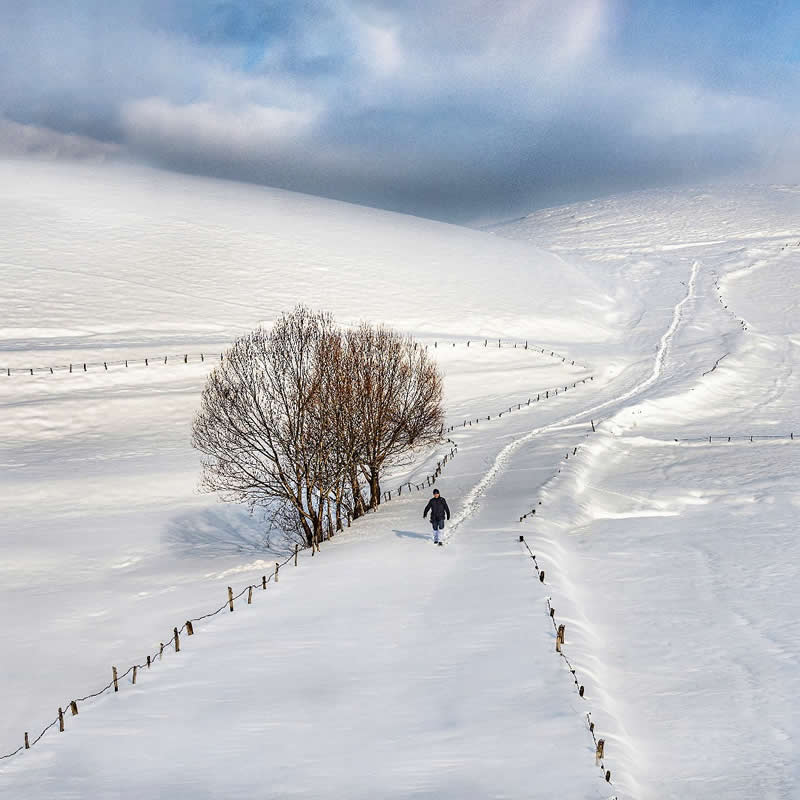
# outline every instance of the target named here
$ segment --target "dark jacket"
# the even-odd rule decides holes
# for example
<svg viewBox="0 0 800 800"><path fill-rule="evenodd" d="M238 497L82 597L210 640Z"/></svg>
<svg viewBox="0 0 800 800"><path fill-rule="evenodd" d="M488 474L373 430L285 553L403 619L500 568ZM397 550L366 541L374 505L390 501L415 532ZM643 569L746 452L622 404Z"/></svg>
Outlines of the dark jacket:
<svg viewBox="0 0 800 800"><path fill-rule="evenodd" d="M431 521L444 521L446 515L447 519L450 520L450 510L444 497L438 496L440 497L432 497L428 502L423 513L423 517L427 516L429 509L431 513Z"/></svg>

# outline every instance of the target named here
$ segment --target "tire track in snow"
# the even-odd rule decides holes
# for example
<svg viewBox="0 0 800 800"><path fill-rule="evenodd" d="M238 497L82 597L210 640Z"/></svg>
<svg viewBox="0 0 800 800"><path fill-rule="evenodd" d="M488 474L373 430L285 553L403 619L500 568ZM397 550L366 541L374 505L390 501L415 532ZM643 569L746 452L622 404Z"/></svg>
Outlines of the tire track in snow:
<svg viewBox="0 0 800 800"><path fill-rule="evenodd" d="M685 296L674 306L671 323L661 338L657 350L651 374L629 390L615 397L591 407L580 411L552 423L534 429L508 444L499 452L491 466L481 479L471 490L463 502L461 510L451 525L446 539L450 539L461 525L478 511L480 499L494 482L496 478L504 469L515 452L522 446L541 434L584 420L590 415L614 405L622 404L650 388L661 377L675 335L682 319L684 306L694 297L700 262L695 260L692 265Z"/></svg>

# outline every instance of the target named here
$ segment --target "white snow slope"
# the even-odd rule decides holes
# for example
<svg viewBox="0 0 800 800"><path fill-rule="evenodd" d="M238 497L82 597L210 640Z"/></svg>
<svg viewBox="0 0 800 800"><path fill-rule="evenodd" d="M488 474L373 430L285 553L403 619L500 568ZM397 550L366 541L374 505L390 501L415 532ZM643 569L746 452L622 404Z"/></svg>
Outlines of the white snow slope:
<svg viewBox="0 0 800 800"><path fill-rule="evenodd" d="M454 510L446 547L434 549L421 514L426 492L407 493L281 572L280 582L197 626L147 672L80 706L80 714L0 765L0 793L10 797L226 797L245 792L265 797L797 797L798 628L795 440L726 437L790 434L796 421L798 195L786 188L643 194L541 212L489 234L282 192L142 170L0 162L0 269L8 292L0 325L0 453L3 514L0 533L4 646L0 756L36 735L68 701L97 690L170 638L173 627L225 604L227 588L259 583L284 552L262 522L195 492L199 464L187 441L203 378L226 341L301 301L328 308L343 321L384 320L424 338L447 372L448 419L474 422L451 433L459 449L438 483ZM391 476L387 486L418 482L452 446L447 444ZM564 649L578 684L555 651L554 623L567 625ZM607 746L602 768L596 764L587 713Z"/></svg>

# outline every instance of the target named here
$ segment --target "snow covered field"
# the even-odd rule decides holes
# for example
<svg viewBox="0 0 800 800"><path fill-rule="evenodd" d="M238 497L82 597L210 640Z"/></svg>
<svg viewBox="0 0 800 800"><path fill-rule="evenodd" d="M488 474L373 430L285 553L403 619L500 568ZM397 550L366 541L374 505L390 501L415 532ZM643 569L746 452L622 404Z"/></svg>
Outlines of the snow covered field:
<svg viewBox="0 0 800 800"><path fill-rule="evenodd" d="M669 269L673 259L698 263L697 276L659 379L643 394L605 412L598 432L542 493L550 510L532 525L557 573L554 600L567 620L567 652L586 686L618 757L620 793L636 797L695 797L790 798L800 796L796 751L800 732L800 613L797 518L800 505L798 444L800 383L797 375L800 309L800 229L792 226L798 211L798 192L779 187L667 196L655 192L538 213L503 230L504 234L549 242L566 256L599 265L625 264L631 272Z"/></svg>
<svg viewBox="0 0 800 800"><path fill-rule="evenodd" d="M799 434L797 361L799 194L786 187L634 195L550 210L484 233L298 195L142 170L0 163L0 268L8 294L0 327L0 378L2 493L0 592L4 613L3 754L51 721L58 706L108 683L112 663L123 670L169 638L173 626L224 603L226 588L259 581L282 550L260 521L195 492L199 465L187 439L200 388L212 361L173 356L216 352L234 336L300 301L331 309L341 321L384 320L425 339L446 369L448 421L493 416L452 434L460 449L439 483L454 511L447 547L433 551L421 513L425 493L403 495L293 567L252 604L209 620L134 685L87 703L62 734L53 729L32 749L0 763L2 794L23 797L133 797L156 790L173 796L360 797L796 797L800 642L796 526L798 456L793 439L731 440L727 436ZM547 597L566 628L565 652L586 690L582 699L555 648ZM448 446L393 474L390 485L426 474ZM585 722L589 712L606 744L607 785ZM548 352L482 346L484 336L541 343ZM18 370L86 362L100 365L83 372ZM547 577L541 584L518 535L524 534ZM540 391L564 385L570 390L515 410ZM169 354L168 364L132 362ZM101 365L127 358L131 367Z"/></svg>

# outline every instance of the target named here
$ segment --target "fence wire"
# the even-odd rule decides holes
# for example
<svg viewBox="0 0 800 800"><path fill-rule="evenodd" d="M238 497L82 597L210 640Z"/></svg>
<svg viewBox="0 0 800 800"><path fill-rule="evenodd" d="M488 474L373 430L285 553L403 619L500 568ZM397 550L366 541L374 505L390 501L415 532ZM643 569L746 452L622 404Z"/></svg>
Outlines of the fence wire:
<svg viewBox="0 0 800 800"><path fill-rule="evenodd" d="M80 361L44 366L22 367L0 366L0 372L7 377L18 376L54 375L58 373L79 374L97 370L108 371L114 368L148 367L158 365L171 365L205 363L215 363L224 361L224 350L220 352L188 352L184 353L90 361ZM558 361L582 368L587 368L572 359L547 347L520 340L506 339L468 339L463 341L435 342L423 345L427 349L451 349L460 345L469 348L473 347L517 349L539 354Z"/></svg>
<svg viewBox="0 0 800 800"><path fill-rule="evenodd" d="M175 652L178 648L180 635L187 631L187 626L213 617L227 609L232 609L232 604L245 594L259 588L265 589L275 576L274 570L268 577L264 575L260 583L247 585L217 609L202 615L191 618L175 629L170 637L159 645L159 648L145 658L143 662L130 665L125 672L116 675L103 687L84 696L71 699L59 707L59 715L42 729L40 733L31 741L25 733L25 742L16 749L0 756L0 760L9 759L36 745L46 733L65 719L72 704L84 703L101 696L110 691L133 672L152 667L158 661L162 660L166 652ZM297 544L297 549L281 562L276 562L278 570L294 559L302 552L313 548L313 546Z"/></svg>

